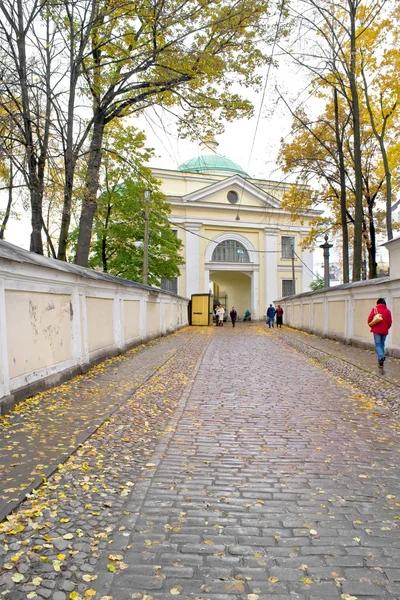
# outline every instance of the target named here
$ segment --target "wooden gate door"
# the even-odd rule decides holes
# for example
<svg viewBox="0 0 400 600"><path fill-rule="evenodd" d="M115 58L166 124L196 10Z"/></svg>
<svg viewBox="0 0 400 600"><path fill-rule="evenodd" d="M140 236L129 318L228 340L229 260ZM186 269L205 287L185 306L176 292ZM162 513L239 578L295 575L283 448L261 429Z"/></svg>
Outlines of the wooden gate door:
<svg viewBox="0 0 400 600"><path fill-rule="evenodd" d="M195 294L191 296L191 324L194 325L207 326L212 323L212 317L211 294Z"/></svg>

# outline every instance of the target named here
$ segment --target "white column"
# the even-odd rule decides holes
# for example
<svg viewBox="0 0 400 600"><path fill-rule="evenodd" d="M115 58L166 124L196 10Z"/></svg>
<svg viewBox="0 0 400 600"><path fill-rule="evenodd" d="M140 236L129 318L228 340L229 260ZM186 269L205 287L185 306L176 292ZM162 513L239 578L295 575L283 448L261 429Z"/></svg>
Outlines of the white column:
<svg viewBox="0 0 400 600"><path fill-rule="evenodd" d="M208 293L207 294L210 292L210 273L209 269L205 269L204 274L204 293Z"/></svg>
<svg viewBox="0 0 400 600"><path fill-rule="evenodd" d="M197 294L201 291L199 287L200 283L199 281L200 269L200 239L198 235L202 223L192 222L185 222L186 236L185 252L186 266L186 295L189 299L192 294Z"/></svg>
<svg viewBox="0 0 400 600"><path fill-rule="evenodd" d="M259 319L259 308L260 304L259 299L259 271L253 271L251 278L251 315L252 319L257 320Z"/></svg>
<svg viewBox="0 0 400 600"><path fill-rule="evenodd" d="M2 279L0 282L0 398L10 394L9 368L8 361L8 354L7 337L6 320L5 297L5 289L4 282Z"/></svg>
<svg viewBox="0 0 400 600"><path fill-rule="evenodd" d="M270 228L264 228L265 238L265 245L266 255L265 264L266 268L265 279L265 299L264 316L266 313L268 306L281 296L281 292L278 288L278 230Z"/></svg>
<svg viewBox="0 0 400 600"><path fill-rule="evenodd" d="M304 249L301 254L301 258L303 262L302 265L302 292L306 292L310 291L310 285L313 280L313 270L314 272L313 263L313 252L307 249ZM307 235L303 232L301 236L302 239Z"/></svg>

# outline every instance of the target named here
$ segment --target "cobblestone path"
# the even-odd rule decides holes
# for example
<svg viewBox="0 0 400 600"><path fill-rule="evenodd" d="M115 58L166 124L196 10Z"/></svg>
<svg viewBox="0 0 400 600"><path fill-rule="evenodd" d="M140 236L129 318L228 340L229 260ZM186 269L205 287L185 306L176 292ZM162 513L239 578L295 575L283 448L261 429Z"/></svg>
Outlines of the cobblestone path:
<svg viewBox="0 0 400 600"><path fill-rule="evenodd" d="M108 600L166 600L174 596L189 600L259 600L270 599L351 600L400 599L400 445L398 420L389 403L362 394L354 381L348 386L322 366L265 331L265 326L240 324L235 329L228 327L201 330L184 352L176 354L160 371L158 381L145 387L112 416L32 499L21 506L1 535L5 565L0 580L4 597L14 600L37 597L58 600L89 598ZM140 452L135 447L131 432L136 423L138 407L143 424ZM177 407L170 421L165 411L165 400L170 409ZM160 435L154 440L150 433L156 426Z"/></svg>
<svg viewBox="0 0 400 600"><path fill-rule="evenodd" d="M62 385L39 394L19 404L13 412L0 419L0 522L34 488L38 485L83 442L144 382L155 374L160 367L176 352L192 339L195 334L195 330L188 328L175 334L161 338L128 351L125 355L116 357L99 364L84 375L78 376Z"/></svg>

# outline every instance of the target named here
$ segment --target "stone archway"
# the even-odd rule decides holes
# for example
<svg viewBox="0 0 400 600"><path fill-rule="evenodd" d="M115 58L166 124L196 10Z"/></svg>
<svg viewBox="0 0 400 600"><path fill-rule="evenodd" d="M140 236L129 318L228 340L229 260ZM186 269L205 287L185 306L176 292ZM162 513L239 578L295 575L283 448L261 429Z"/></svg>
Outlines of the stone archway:
<svg viewBox="0 0 400 600"><path fill-rule="evenodd" d="M259 256L251 242L243 235L233 232L226 231L218 235L208 244L205 254L205 287L208 292L211 283L218 286L222 293L226 293L228 302L230 306L235 305L237 311L240 317L246 310L250 310L253 319L257 320L259 316L260 297L259 296ZM221 260L215 261L213 259L214 251L222 242L235 241L246 250L246 261L239 261L225 262Z"/></svg>

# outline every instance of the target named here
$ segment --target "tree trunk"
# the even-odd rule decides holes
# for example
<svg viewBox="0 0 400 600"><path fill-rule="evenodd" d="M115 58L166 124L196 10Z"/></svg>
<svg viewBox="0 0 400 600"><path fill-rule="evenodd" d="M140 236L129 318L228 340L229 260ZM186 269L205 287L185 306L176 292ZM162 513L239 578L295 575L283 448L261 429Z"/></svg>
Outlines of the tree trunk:
<svg viewBox="0 0 400 600"><path fill-rule="evenodd" d="M368 255L369 279L374 279L378 277L377 270L378 266L376 260L376 233L374 220L373 207L373 200L368 205L369 229L369 244L367 245Z"/></svg>
<svg viewBox="0 0 400 600"><path fill-rule="evenodd" d="M71 219L72 200L75 164L75 160L71 157L72 152L70 152L71 149L67 147L65 162L65 175L63 208L61 222L57 258L63 261L67 261L67 253L69 230Z"/></svg>
<svg viewBox="0 0 400 600"><path fill-rule="evenodd" d="M344 283L349 283L349 240L347 220L347 202L346 175L343 148L343 144L340 132L339 110L337 89L334 87L335 132L336 142L338 151L339 165L340 189L340 201L341 219L342 241L343 278Z"/></svg>
<svg viewBox="0 0 400 600"><path fill-rule="evenodd" d="M13 184L14 178L12 161L10 159L10 173L9 177L8 196L8 200L6 209L1 226L0 231L0 239L4 239L4 233L11 213L11 209L13 198Z"/></svg>
<svg viewBox="0 0 400 600"><path fill-rule="evenodd" d="M82 27L77 31L74 16L74 4L64 0L64 4L67 8L69 33L69 57L70 75L67 120L67 127L65 145L64 170L65 170L64 199L58 250L58 260L67 261L68 238L71 218L73 189L76 165L80 150L88 135L90 127L86 129L74 147L74 132L77 84L81 73L82 60L86 53L92 30L98 16L99 8L98 0L91 0L87 5L88 20L82 23Z"/></svg>
<svg viewBox="0 0 400 600"><path fill-rule="evenodd" d="M23 15L23 4L22 0L17 0L18 22L16 33L17 37L16 41L18 50L18 71L21 96L22 112L26 152L27 158L31 211L31 220L32 230L30 244L30 251L43 255L43 244L41 236L42 222L42 189L41 191L37 173L37 162L34 148L28 86L27 64L26 51L26 36Z"/></svg>
<svg viewBox="0 0 400 600"><path fill-rule="evenodd" d="M48 225L47 227L45 223L43 220L42 226L47 240L48 246L50 250L52 256L51 257L55 259L56 259L56 254L54 246L48 229Z"/></svg>
<svg viewBox="0 0 400 600"><path fill-rule="evenodd" d="M393 238L392 219L392 189L391 178L392 180L391 172L389 166L383 135L378 137L379 142L382 156L384 168L386 183L386 220L387 236L389 241Z"/></svg>
<svg viewBox="0 0 400 600"><path fill-rule="evenodd" d="M348 0L350 18L351 22L350 26L351 30L350 43L351 56L350 65L349 77L351 96L351 104L353 124L354 158L355 180L355 203L354 226L353 263L353 267L352 282L359 281L361 277L362 255L362 232L363 210L362 168L361 143L360 122L359 99L356 78L356 54L357 50L356 41L356 14L357 8L355 0Z"/></svg>
<svg viewBox="0 0 400 600"><path fill-rule="evenodd" d="M93 134L90 147L88 165L85 184L85 190L83 204L80 218L78 244L75 263L81 266L87 267L88 263L93 223L94 216L97 206L96 200L99 185L100 165L101 167L102 144L104 132L105 122L104 114L98 109L94 116Z"/></svg>
<svg viewBox="0 0 400 600"><path fill-rule="evenodd" d="M30 251L43 255L43 243L41 234L42 230L43 221L42 214L42 196L37 185L36 189L31 190L30 196L31 202L31 223L32 229L30 241Z"/></svg>
<svg viewBox="0 0 400 600"><path fill-rule="evenodd" d="M107 211L105 225L103 234L102 239L102 260L103 270L104 272L108 272L107 252L107 238L108 226L110 221L110 217L112 209L112 204L111 206L108 202Z"/></svg>
<svg viewBox="0 0 400 600"><path fill-rule="evenodd" d="M373 132L379 143L384 167L386 186L386 224L388 240L393 239L392 220L392 178L385 145L385 136L387 123L389 118L396 108L397 104L397 99L392 107L390 112L385 115L383 109L383 99L381 93L381 113L383 121L382 126L381 133L379 133L376 124L373 111L371 105L368 90L367 80L365 74L364 69L361 70L364 82L364 88L367 107Z"/></svg>
<svg viewBox="0 0 400 600"><path fill-rule="evenodd" d="M64 198L59 239L58 253L57 258L63 261L67 261L67 253L69 230L71 218L73 187L77 155L73 148L74 140L74 117L75 107L76 89L78 78L78 69L74 63L73 56L70 56L70 67L71 73L70 80L67 122L66 143L64 159L65 180L64 185ZM74 42L74 28L70 26L71 44Z"/></svg>

